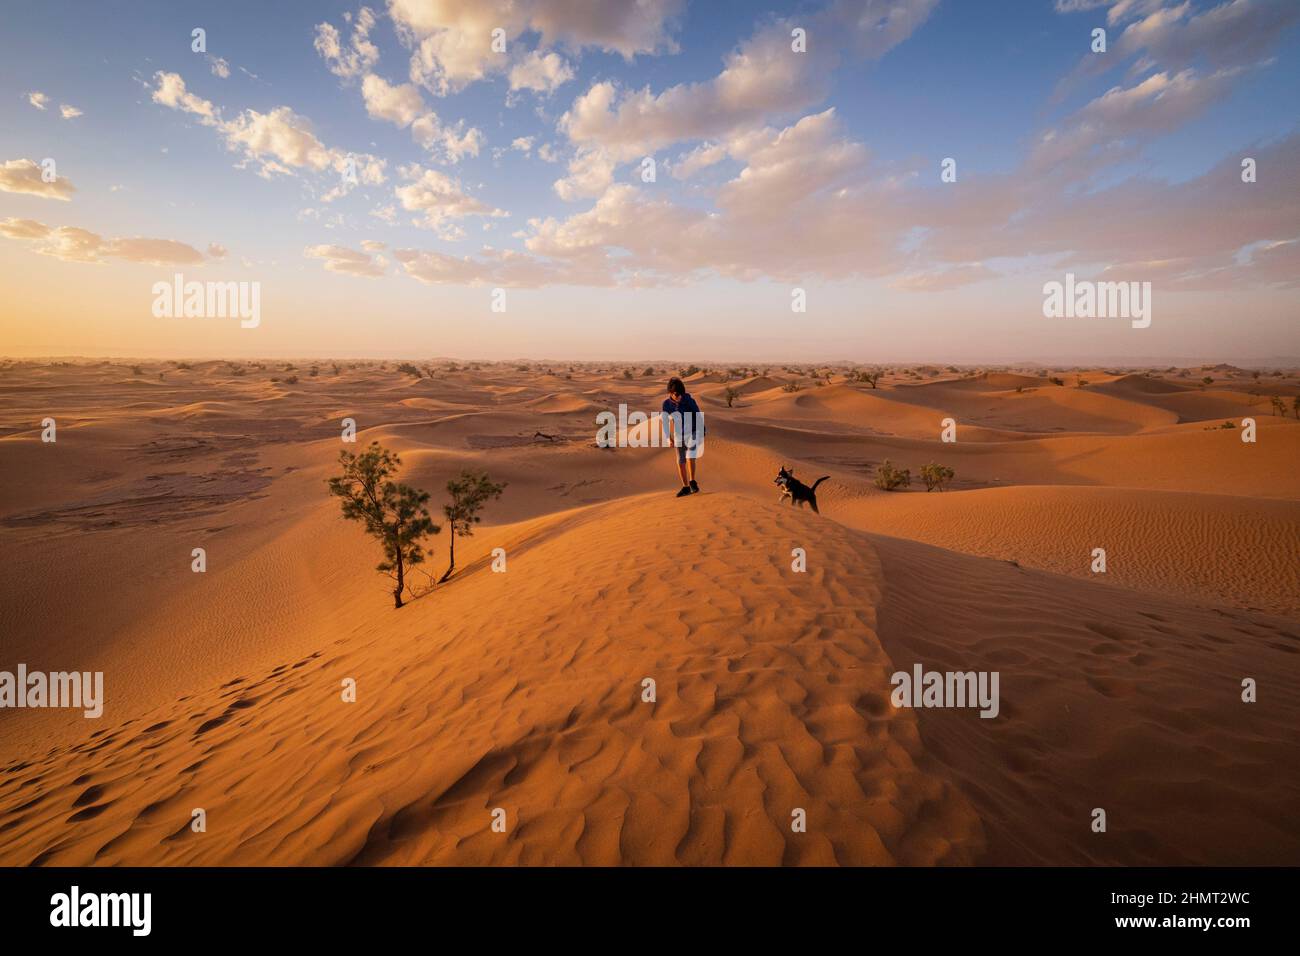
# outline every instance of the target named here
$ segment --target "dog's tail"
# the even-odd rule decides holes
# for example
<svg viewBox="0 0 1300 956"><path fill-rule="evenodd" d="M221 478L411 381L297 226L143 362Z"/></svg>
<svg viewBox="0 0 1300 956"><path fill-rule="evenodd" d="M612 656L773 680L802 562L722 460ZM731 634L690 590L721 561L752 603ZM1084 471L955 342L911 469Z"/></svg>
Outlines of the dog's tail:
<svg viewBox="0 0 1300 956"><path fill-rule="evenodd" d="M819 484L823 481L827 480L831 476L827 475L828 476L823 476L817 479L811 487L811 491L815 492Z"/></svg>

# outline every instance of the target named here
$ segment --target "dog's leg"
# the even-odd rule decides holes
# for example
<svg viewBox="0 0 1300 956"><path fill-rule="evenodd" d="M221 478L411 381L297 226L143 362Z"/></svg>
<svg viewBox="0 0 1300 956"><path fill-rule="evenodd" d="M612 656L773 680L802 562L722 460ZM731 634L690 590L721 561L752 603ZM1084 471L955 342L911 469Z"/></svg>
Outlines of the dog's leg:
<svg viewBox="0 0 1300 956"><path fill-rule="evenodd" d="M811 507L814 512L819 514L819 510L815 496L809 499L809 503Z"/></svg>

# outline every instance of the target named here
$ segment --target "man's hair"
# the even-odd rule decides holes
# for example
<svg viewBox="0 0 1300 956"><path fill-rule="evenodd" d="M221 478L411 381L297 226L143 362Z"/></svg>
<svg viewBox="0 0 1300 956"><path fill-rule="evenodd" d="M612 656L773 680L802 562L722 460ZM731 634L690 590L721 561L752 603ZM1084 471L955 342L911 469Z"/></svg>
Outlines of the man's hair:
<svg viewBox="0 0 1300 956"><path fill-rule="evenodd" d="M682 381L679 377L671 377L668 383L667 389L670 394L677 395L684 395L686 390Z"/></svg>

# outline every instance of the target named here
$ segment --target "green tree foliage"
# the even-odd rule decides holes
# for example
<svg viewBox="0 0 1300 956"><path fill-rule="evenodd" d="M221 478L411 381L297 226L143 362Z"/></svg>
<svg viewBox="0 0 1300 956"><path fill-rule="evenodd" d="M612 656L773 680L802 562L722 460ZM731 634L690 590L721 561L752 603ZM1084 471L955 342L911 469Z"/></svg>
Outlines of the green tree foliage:
<svg viewBox="0 0 1300 956"><path fill-rule="evenodd" d="M341 499L342 514L347 519L361 522L367 533L378 540L383 548L384 558L375 568L394 580L393 596L395 608L402 608L409 569L425 560L422 538L440 531L425 508L429 493L390 480L400 467L400 458L375 441L370 446L359 455L344 451L338 457L344 473L328 480L329 492Z"/></svg>

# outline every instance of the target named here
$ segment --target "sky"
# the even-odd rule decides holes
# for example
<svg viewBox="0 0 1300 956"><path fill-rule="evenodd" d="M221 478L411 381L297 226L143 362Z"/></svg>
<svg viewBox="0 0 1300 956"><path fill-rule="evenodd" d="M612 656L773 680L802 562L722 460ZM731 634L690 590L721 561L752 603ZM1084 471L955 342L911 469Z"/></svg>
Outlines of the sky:
<svg viewBox="0 0 1300 956"><path fill-rule="evenodd" d="M1300 4L1293 0L821 0L783 4L733 0L396 0L371 3L50 3L8 5L0 39L0 354L14 356L570 358L580 360L958 362L1280 359L1296 356L1300 281ZM1122 281L1150 289L1150 325L1119 316L1044 316L1045 285ZM156 283L257 283L257 324L223 315L159 315Z"/></svg>

